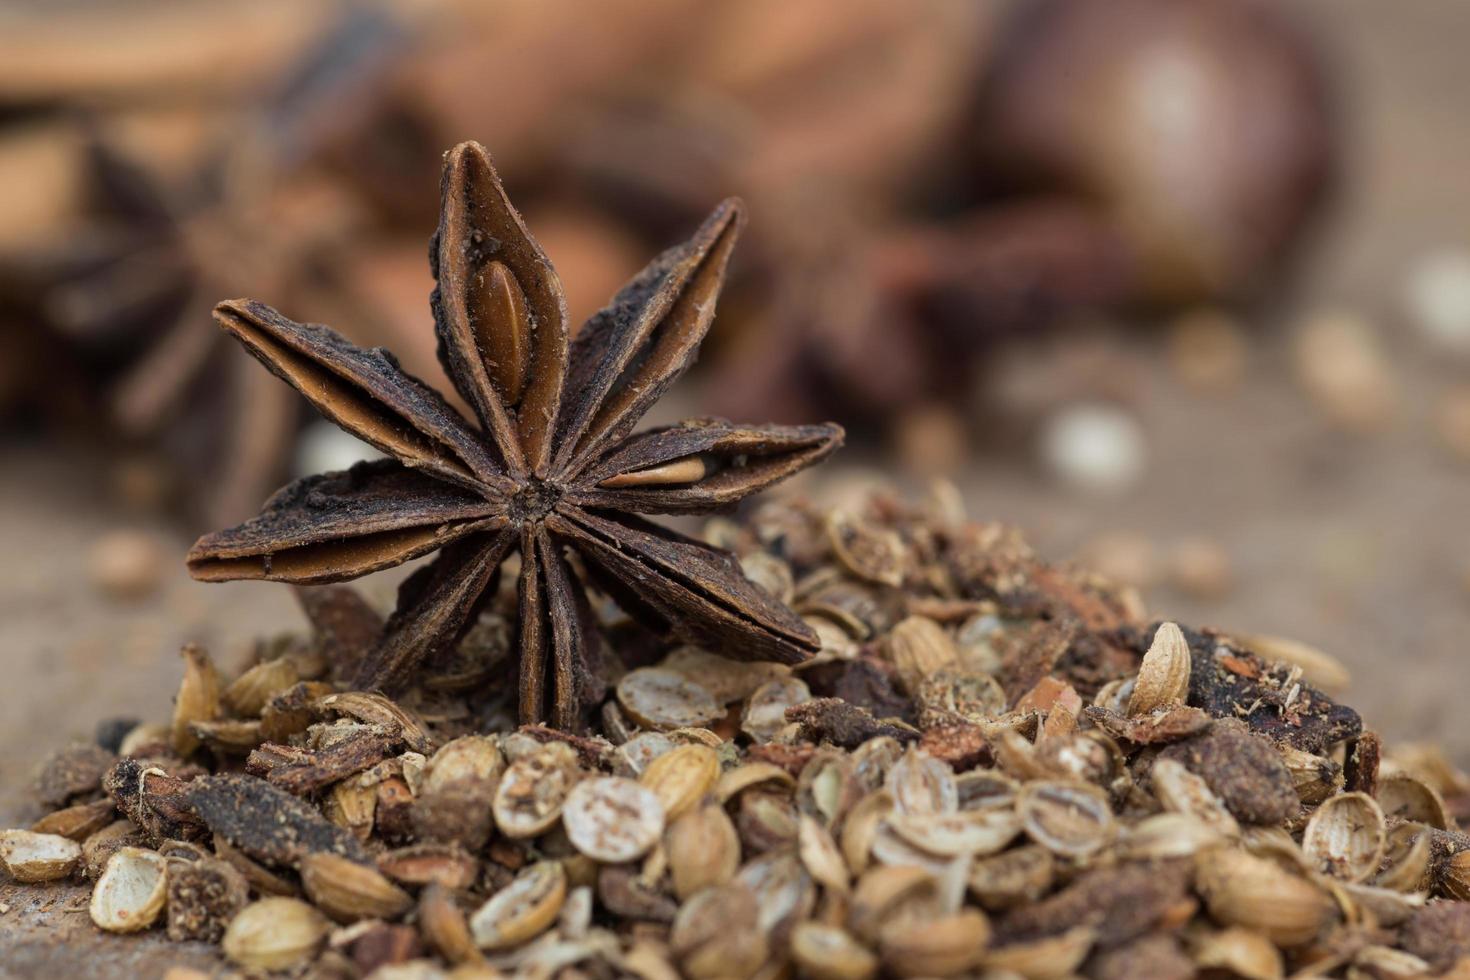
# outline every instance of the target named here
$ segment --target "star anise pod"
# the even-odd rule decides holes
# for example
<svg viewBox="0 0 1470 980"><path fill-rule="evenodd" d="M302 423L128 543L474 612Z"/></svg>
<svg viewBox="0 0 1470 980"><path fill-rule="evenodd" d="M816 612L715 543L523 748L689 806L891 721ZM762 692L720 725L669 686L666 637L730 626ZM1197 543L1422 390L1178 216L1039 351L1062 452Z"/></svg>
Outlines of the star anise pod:
<svg viewBox="0 0 1470 980"><path fill-rule="evenodd" d="M451 645L494 588L502 560L519 549L519 707L521 718L571 728L602 695L600 639L579 573L568 560L568 548L580 554L585 574L632 615L734 658L798 662L819 647L817 637L793 612L745 578L734 556L637 516L702 513L729 505L828 456L843 440L839 426L745 426L704 418L630 435L639 419L692 362L709 327L742 217L738 201L724 201L689 241L658 256L571 340L558 276L512 207L484 148L467 142L448 153L442 184L441 219L429 253L437 285L431 297L441 362L480 424L468 423L441 395L402 371L387 351L359 349L325 326L295 323L263 304L239 299L216 307L215 318L269 369L303 393L324 416L393 457L294 482L274 495L256 519L198 540L187 558L192 575L206 581L252 578L306 584L346 581L439 550L439 557L407 579L381 639L358 670L358 687L390 689L404 685L417 665Z"/></svg>

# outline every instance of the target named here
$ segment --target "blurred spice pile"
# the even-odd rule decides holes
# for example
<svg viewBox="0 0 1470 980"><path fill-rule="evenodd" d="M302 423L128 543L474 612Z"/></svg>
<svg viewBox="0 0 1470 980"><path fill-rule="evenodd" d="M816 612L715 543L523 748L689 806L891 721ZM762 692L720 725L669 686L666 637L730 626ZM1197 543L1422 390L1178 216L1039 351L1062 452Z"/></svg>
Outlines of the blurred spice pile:
<svg viewBox="0 0 1470 980"><path fill-rule="evenodd" d="M165 503L184 485L208 488L190 524L230 522L251 511L289 464L302 422L298 406L226 349L204 312L217 299L247 293L276 295L293 318L341 323L356 343L392 346L417 375L438 371L421 309L430 285L421 266L441 148L471 136L486 143L572 292L571 312L578 323L655 247L688 233L710 201L738 192L759 219L722 313L724 344L707 355L715 407L734 417L844 418L862 434L896 436L908 462L937 469L965 451L976 360L1000 337L1039 330L1093 311L1154 311L1267 297L1330 181L1333 142L1323 77L1301 35L1266 5L1219 0L1186 5L1150 0L1106 4L1061 0L1025 5L1016 18L985 6L939 0L901 7L869 0L846 5L840 22L818 7L778 3L610 2L592 6L436 2L313 7L270 1L195 5L84 4L61 12L26 5L7 12L0 36L0 174L15 192L0 199L0 420L52 426L127 446L113 480L127 499ZM301 472L357 451L308 437Z"/></svg>

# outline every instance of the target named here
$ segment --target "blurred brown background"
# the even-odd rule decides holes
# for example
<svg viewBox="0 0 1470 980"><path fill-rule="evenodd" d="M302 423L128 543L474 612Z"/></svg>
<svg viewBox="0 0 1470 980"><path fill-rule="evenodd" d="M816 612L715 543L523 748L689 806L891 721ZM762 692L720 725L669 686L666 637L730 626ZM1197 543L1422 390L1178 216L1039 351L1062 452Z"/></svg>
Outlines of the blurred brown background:
<svg viewBox="0 0 1470 980"><path fill-rule="evenodd" d="M167 708L182 640L202 639L228 664L251 637L298 624L285 589L189 583L180 557L197 531L248 515L284 477L347 465L363 450L312 421L297 398L224 341L207 316L215 300L246 294L396 352L410 369L434 380L426 246L436 215L439 153L462 138L485 142L563 279L578 320L726 194L746 196L753 218L704 360L666 407L792 422L822 416L850 426L851 448L798 490L843 498L873 479L911 489L942 473L959 484L974 517L1020 523L1047 555L1084 557L1138 587L1159 616L1299 639L1339 657L1355 676L1347 699L1394 739L1437 739L1470 764L1470 729L1458 722L1470 682L1462 651L1470 624L1470 236L1470 129L1462 118L1470 8L1363 0L1067 0L1016 4L647 0L591 4L394 0L371 4L12 2L0 8L0 696L0 814L22 807L24 777L37 752L112 715L157 716ZM374 599L391 601L393 581L368 581Z"/></svg>

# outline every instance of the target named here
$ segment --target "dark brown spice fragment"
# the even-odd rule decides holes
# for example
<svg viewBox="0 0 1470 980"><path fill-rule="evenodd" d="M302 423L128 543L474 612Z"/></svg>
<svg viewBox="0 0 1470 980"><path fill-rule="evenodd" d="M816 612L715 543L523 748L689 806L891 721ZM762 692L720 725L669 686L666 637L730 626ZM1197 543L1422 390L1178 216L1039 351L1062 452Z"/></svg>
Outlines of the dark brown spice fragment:
<svg viewBox="0 0 1470 980"><path fill-rule="evenodd" d="M1165 748L1160 758L1173 758L1204 779L1236 818L1246 823L1268 825L1284 822L1300 810L1300 802L1290 774L1280 756L1268 741L1250 732L1242 722L1232 719L1219 719L1206 733Z"/></svg>
<svg viewBox="0 0 1470 980"><path fill-rule="evenodd" d="M264 746L252 752L247 762L247 771L263 775L271 784L298 796L306 796L364 770L384 759L395 744L394 739L364 731L313 752L294 750L294 758L283 756L284 746Z"/></svg>
<svg viewBox="0 0 1470 980"><path fill-rule="evenodd" d="M138 760L122 759L104 777L103 788L108 792L117 808L145 833L154 844L167 840L193 840L203 835L203 826L192 806L192 782L186 782L147 766Z"/></svg>
<svg viewBox="0 0 1470 980"><path fill-rule="evenodd" d="M1107 950L1139 937L1189 899L1187 894L1192 871L1187 860L1128 864L1091 870L1057 893L1034 904L1015 909L1003 917L996 926L996 945L1056 935L1080 925L1092 925L1098 930L1097 947Z"/></svg>
<svg viewBox="0 0 1470 980"><path fill-rule="evenodd" d="M170 939L177 942L188 941L219 942L229 922L249 899L249 886L244 876L231 865L219 859L207 858L197 861L172 861L168 868L167 933Z"/></svg>
<svg viewBox="0 0 1470 980"><path fill-rule="evenodd" d="M307 853L332 852L365 863L368 857L359 843L349 832L330 823L312 806L262 780L243 775L219 775L195 780L188 788L187 799L210 830L250 857L275 866L290 866Z"/></svg>
<svg viewBox="0 0 1470 980"><path fill-rule="evenodd" d="M1435 970L1443 970L1470 955L1470 903L1459 901L1436 901L1416 911L1400 932L1400 942L1405 950L1427 961Z"/></svg>
<svg viewBox="0 0 1470 980"><path fill-rule="evenodd" d="M867 709L876 718L896 718L909 723L915 721L912 700L897 690L891 665L870 655L864 655L852 660L843 660L815 667L805 672L803 678L816 696L836 698L855 706Z"/></svg>
<svg viewBox="0 0 1470 980"><path fill-rule="evenodd" d="M1188 980L1196 975L1195 965L1183 949L1178 939L1169 934L1152 934L1134 941L1127 945L1098 954L1085 965L1083 973L1094 980L1136 980L1143 977L1152 980Z"/></svg>
<svg viewBox="0 0 1470 980"><path fill-rule="evenodd" d="M1140 745L1164 744L1195 736L1209 728L1212 723L1210 716L1200 709L1187 706L1180 706L1158 709L1149 714L1129 717L1107 708L1091 706L1084 709L1084 714L1109 735Z"/></svg>
<svg viewBox="0 0 1470 980"><path fill-rule="evenodd" d="M785 713L786 721L799 725L799 738L804 741L820 744L827 743L851 750L872 737L886 736L895 738L902 742L911 742L919 737L918 731L908 726L879 721L867 709L836 698L816 698L787 708Z"/></svg>
<svg viewBox="0 0 1470 980"><path fill-rule="evenodd" d="M957 772L962 772L980 765L989 765L994 760L990 748L979 726L963 722L955 722L930 727L925 730L919 742L920 749L935 758L947 763Z"/></svg>
<svg viewBox="0 0 1470 980"><path fill-rule="evenodd" d="M1382 742L1376 732L1367 731L1348 743L1343 770L1344 786L1346 791L1360 791L1372 796L1376 795L1382 751Z"/></svg>
<svg viewBox="0 0 1470 980"><path fill-rule="evenodd" d="M57 751L43 762L37 774L35 790L38 801L48 808L59 808L73 801L78 797L97 792L101 787L103 777L117 760L114 753L96 744L80 743Z"/></svg>

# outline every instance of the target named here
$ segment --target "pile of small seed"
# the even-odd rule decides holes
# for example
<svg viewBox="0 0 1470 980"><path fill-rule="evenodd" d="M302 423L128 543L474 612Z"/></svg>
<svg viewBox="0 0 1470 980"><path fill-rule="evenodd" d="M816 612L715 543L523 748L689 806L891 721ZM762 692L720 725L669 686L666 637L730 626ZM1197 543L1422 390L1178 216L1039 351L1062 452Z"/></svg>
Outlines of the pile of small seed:
<svg viewBox="0 0 1470 980"><path fill-rule="evenodd" d="M347 587L301 591L312 632L262 641L249 668L226 683L205 651L190 646L171 723L107 722L92 742L62 749L41 768L37 795L50 812L29 829L0 832L0 859L17 880L43 882L80 874L92 882L91 919L113 933L164 927L170 939L216 941L233 969L347 978L610 977L1093 977L1470 976L1470 840L1456 825L1470 810L1470 782L1429 747L1387 754L1355 713L1318 688L1344 675L1327 655L1285 640L1193 631L1149 620L1136 596L1078 568L1041 562L1012 529L967 521L949 487L915 504L882 495L851 511L783 501L707 527L709 539L738 553L749 575L804 616L823 640L821 654L799 668L739 663L661 637L600 609L614 692L582 733L514 723L514 598L509 586L415 691L396 700L340 686L381 626L380 615Z"/></svg>

